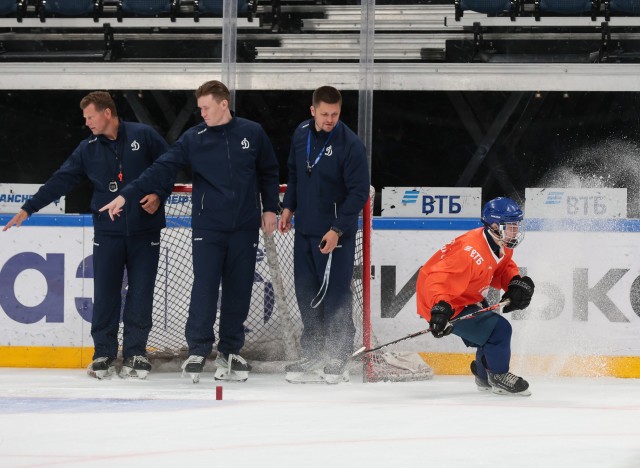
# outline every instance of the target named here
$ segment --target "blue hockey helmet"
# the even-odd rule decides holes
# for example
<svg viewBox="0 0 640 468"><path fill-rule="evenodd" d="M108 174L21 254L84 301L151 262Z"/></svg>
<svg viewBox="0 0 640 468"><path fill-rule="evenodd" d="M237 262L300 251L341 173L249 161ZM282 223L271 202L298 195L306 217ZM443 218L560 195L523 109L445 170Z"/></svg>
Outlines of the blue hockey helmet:
<svg viewBox="0 0 640 468"><path fill-rule="evenodd" d="M524 239L524 228L522 224L523 216L523 212L519 205L511 199L506 197L498 197L486 203L482 211L482 221L487 227L497 240L503 243L510 248L514 248ZM496 229L493 224L498 226Z"/></svg>

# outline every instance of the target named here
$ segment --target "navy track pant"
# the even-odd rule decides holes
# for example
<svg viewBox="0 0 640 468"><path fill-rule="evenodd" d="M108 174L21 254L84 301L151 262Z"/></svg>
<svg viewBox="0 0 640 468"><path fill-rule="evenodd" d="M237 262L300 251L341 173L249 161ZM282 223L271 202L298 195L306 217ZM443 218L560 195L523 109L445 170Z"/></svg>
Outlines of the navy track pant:
<svg viewBox="0 0 640 468"><path fill-rule="evenodd" d="M351 283L353 274L355 247L355 236L343 235L339 241L340 248L333 249L328 288L323 300L317 308L312 308L310 304L318 292L322 284L329 255L321 253L319 247L321 237L309 236L296 232L294 244L294 271L296 296L304 328L301 340L302 352L305 357L317 356L324 352L329 357L344 358L352 353L355 330L352 314L352 298Z"/></svg>
<svg viewBox="0 0 640 468"><path fill-rule="evenodd" d="M122 311L123 331L123 358L138 355L146 356L146 345L152 325L153 296L159 256L160 230L152 233L132 236L112 236L95 233L93 245L94 300L91 324L91 333L94 343L94 359L100 357L116 357L118 349L117 335ZM124 310L122 310L122 288L125 268L127 272L128 284L125 301Z"/></svg>
<svg viewBox="0 0 640 468"><path fill-rule="evenodd" d="M511 355L511 345L512 327L508 320L496 313L487 312L480 314L474 318L458 322L454 326L452 333L461 337L467 346L476 348L476 363L478 374L482 379L487 379L486 369L489 369L492 373L501 374L509 371L509 367ZM465 315L479 310L481 306L473 305L465 308L460 315Z"/></svg>
<svg viewBox="0 0 640 468"><path fill-rule="evenodd" d="M204 230L192 230L192 247L194 280L185 334L189 349L189 355L208 356L212 351L215 340L214 326L217 313L217 307L220 284L222 288L220 312L218 351L227 354L238 354L243 346L245 337L244 323L248 315L254 278L259 230L227 232Z"/></svg>

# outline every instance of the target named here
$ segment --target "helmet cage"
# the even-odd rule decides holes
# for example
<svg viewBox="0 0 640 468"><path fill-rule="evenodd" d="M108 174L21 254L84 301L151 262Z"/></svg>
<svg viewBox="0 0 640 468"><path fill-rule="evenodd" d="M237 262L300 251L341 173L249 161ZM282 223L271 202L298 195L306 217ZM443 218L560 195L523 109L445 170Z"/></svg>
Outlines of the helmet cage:
<svg viewBox="0 0 640 468"><path fill-rule="evenodd" d="M497 230L491 229L499 238L503 242L505 246L512 249L521 243L524 238L525 233L524 230L524 224L519 221L513 222L500 223Z"/></svg>
<svg viewBox="0 0 640 468"><path fill-rule="evenodd" d="M482 221L497 241L499 241L509 248L514 248L521 243L524 237L523 212L516 202L509 198L503 197L499 197L488 202L482 210ZM497 228L493 227L497 225Z"/></svg>

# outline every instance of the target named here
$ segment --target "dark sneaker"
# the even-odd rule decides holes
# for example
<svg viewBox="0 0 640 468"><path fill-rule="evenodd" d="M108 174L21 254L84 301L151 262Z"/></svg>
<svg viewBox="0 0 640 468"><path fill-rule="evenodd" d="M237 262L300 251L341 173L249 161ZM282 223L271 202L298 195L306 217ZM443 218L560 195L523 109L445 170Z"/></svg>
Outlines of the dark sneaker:
<svg viewBox="0 0 640 468"><path fill-rule="evenodd" d="M530 396L531 392L528 390L529 386L528 382L522 378L508 372L501 374L493 374L488 371L489 382L492 387L493 393L500 394Z"/></svg>
<svg viewBox="0 0 640 468"><path fill-rule="evenodd" d="M118 375L122 378L132 378L145 379L152 368L150 361L144 356L139 355L126 358Z"/></svg>
<svg viewBox="0 0 640 468"><path fill-rule="evenodd" d="M92 377L99 379L103 379L108 378L115 372L115 358L107 357L98 357L88 366L87 370L87 374Z"/></svg>
<svg viewBox="0 0 640 468"><path fill-rule="evenodd" d="M471 362L470 369L475 378L475 382L478 390L481 391L488 391L492 389L492 386L490 385L488 380L482 378L478 375L477 368L477 364L475 360Z"/></svg>
<svg viewBox="0 0 640 468"><path fill-rule="evenodd" d="M217 368L214 377L217 380L221 380L242 382L247 380L251 369L251 367L244 358L237 354L226 354L219 352L215 362Z"/></svg>
<svg viewBox="0 0 640 468"><path fill-rule="evenodd" d="M184 376L185 373L189 374L194 384L199 382L200 375L203 371L206 359L204 356L194 355L190 355L183 363L181 367L183 371L182 375Z"/></svg>

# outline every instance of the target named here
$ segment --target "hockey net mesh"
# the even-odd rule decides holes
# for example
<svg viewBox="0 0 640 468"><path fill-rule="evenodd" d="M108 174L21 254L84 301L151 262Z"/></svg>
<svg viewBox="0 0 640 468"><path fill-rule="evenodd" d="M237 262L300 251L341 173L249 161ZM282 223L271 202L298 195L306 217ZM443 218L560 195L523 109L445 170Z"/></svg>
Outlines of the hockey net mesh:
<svg viewBox="0 0 640 468"><path fill-rule="evenodd" d="M260 235L249 314L245 325L246 339L242 352L243 356L253 361L255 370L271 371L283 369L285 363L298 357L302 324L294 290L293 252L294 236L293 229L285 235L278 233L267 239ZM161 251L154 296L153 325L148 341L148 356L152 359L164 361L186 357L188 349L184 334L193 280L191 242L191 186L179 184L166 202L167 227L161 233ZM357 235L354 271L352 280L353 302L353 318L356 329L354 349L372 346L369 311L370 283L370 255L372 203L368 202L361 218ZM383 381L422 380L417 364L407 364L407 357L404 353L383 352L368 353L361 361L364 379L368 381ZM261 368L259 364L269 362L282 365ZM220 314L218 310L215 327L217 337ZM372 186L370 201L375 194ZM282 186L281 196L287 187Z"/></svg>

